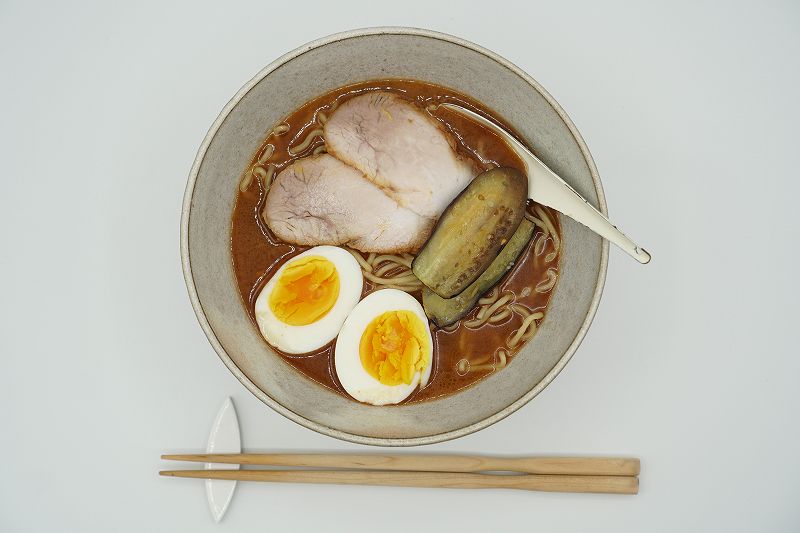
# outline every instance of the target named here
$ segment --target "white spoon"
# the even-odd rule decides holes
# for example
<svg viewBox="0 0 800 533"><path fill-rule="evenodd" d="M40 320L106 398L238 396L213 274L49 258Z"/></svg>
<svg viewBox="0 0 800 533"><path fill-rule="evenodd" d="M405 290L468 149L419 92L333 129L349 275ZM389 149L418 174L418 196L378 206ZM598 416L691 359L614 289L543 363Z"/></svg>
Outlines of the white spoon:
<svg viewBox="0 0 800 533"><path fill-rule="evenodd" d="M651 259L651 255L625 235L576 191L535 156L521 143L509 133L484 117L470 110L454 104L444 103L441 106L467 117L491 129L508 143L526 165L529 185L528 197L539 203L557 210L582 224L602 237L615 244L639 262L646 265Z"/></svg>

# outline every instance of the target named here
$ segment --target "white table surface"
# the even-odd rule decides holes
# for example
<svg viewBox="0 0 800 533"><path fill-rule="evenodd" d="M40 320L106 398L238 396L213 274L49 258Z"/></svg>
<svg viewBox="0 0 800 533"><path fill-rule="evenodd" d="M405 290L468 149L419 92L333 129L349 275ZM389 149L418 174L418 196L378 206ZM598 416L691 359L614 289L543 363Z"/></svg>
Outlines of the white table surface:
<svg viewBox="0 0 800 533"><path fill-rule="evenodd" d="M0 162L1 166L0 421L0 531L499 531L798 531L800 527L800 360L795 339L798 327L798 155L800 8L798 2L614 4L543 2L517 10L498 0L460 8L456 2L410 1L359 5L339 0L311 9L311 2L218 2L216 6L143 4L0 3ZM239 486L227 516L218 527L211 522L201 482L159 478L160 454L169 450L202 450L218 406L230 395L239 412L245 449L374 451L321 436L281 418L248 393L222 365L196 323L182 279L178 248L179 211L187 173L206 130L236 89L274 58L314 38L341 30L374 25L420 26L455 34L495 50L528 71L554 95L578 125L599 166L613 219L654 253L654 262L643 268L613 248L605 293L595 323L570 365L539 397L506 420L469 437L415 451L514 454L622 454L642 457L641 493L634 497L441 490L251 484Z"/></svg>

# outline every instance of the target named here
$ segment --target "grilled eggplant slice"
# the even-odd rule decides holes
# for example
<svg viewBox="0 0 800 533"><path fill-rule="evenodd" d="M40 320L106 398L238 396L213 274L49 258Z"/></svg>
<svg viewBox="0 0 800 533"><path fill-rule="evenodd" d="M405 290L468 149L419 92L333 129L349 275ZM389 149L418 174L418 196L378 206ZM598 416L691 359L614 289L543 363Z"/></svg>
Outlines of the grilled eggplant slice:
<svg viewBox="0 0 800 533"><path fill-rule="evenodd" d="M480 276L497 256L500 250L509 240L519 225L524 215L528 189L527 177L521 171L508 167L502 167L489 170L477 176L444 211L432 234L412 264L412 271L425 285L442 298L451 298L460 293Z"/></svg>
<svg viewBox="0 0 800 533"><path fill-rule="evenodd" d="M534 233L535 229L534 223L523 218L514 234L495 259L479 278L458 295L448 299L442 298L428 288L423 289L423 306L427 316L439 327L443 327L453 324L469 313L483 294L490 290L513 266L527 245Z"/></svg>

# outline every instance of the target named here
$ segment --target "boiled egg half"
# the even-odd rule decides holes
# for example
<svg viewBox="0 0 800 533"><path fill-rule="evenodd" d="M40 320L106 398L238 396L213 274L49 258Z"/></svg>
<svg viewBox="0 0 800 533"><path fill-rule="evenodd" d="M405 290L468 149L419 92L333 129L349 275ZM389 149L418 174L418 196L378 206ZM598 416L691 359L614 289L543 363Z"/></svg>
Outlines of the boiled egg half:
<svg viewBox="0 0 800 533"><path fill-rule="evenodd" d="M419 386L424 388L430 377L432 364L433 346L428 320L420 303L406 292L394 289L383 289L371 293L355 306L343 324L335 345L335 372L345 391L358 401L375 405L395 404L405 399Z"/></svg>
<svg viewBox="0 0 800 533"><path fill-rule="evenodd" d="M337 336L346 318L359 301L363 286L363 278L361 268L353 256L344 249L332 246L317 246L295 256L280 267L262 289L255 302L256 321L263 336L270 344L286 353L296 354L311 352L324 346Z"/></svg>

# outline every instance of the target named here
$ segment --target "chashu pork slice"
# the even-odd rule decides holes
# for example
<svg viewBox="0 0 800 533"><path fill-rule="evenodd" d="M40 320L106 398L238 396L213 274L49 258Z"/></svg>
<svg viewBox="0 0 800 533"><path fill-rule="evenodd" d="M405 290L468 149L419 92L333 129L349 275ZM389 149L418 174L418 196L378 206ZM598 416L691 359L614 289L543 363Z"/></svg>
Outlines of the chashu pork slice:
<svg viewBox="0 0 800 533"><path fill-rule="evenodd" d="M284 241L302 245L347 245L365 252L400 253L417 251L430 234L434 221L401 206L369 180L359 171L328 154L322 154L296 160L279 173L270 187L263 212L265 221L276 236Z"/></svg>
<svg viewBox="0 0 800 533"><path fill-rule="evenodd" d="M325 141L328 152L359 170L401 205L424 217L437 219L454 198L465 188L478 172L471 162L455 153L453 140L440 126L438 122L413 104L393 93L382 91L371 91L347 100L333 112L324 126Z"/></svg>

